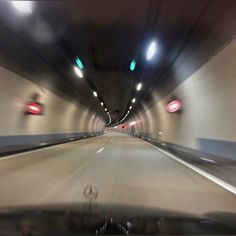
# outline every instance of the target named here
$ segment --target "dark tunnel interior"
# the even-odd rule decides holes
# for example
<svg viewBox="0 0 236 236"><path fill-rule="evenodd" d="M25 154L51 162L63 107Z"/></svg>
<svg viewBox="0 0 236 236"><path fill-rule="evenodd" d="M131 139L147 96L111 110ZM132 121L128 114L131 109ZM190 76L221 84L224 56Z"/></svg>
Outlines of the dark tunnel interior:
<svg viewBox="0 0 236 236"><path fill-rule="evenodd" d="M236 234L236 105L236 0L99 0L17 1L5 0L0 2L0 187L0 234L15 235L20 230L23 235L34 235L121 234ZM30 214L38 214L38 218L32 218ZM14 222L18 226L9 231ZM50 218L55 222L50 225Z"/></svg>

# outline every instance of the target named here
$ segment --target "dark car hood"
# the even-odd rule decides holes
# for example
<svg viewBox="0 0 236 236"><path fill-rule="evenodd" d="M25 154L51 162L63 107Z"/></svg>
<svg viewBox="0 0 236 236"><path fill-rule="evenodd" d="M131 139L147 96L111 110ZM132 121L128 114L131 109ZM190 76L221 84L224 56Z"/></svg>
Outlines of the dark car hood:
<svg viewBox="0 0 236 236"><path fill-rule="evenodd" d="M0 209L0 235L56 235L103 234L136 234L149 235L153 234L160 235L187 235L192 234L203 235L236 234L235 215L231 215L226 213L209 213L202 217L195 215L161 209L145 208L135 206L123 205L88 203L76 204L44 205L4 208Z"/></svg>

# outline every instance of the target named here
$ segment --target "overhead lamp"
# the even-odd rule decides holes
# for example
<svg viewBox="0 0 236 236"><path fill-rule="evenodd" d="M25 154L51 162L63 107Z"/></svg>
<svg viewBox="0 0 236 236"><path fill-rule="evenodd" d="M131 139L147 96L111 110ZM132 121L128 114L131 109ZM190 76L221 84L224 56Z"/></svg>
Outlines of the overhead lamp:
<svg viewBox="0 0 236 236"><path fill-rule="evenodd" d="M148 47L146 54L146 58L147 60L151 60L155 54L156 50L156 42L154 41L152 41Z"/></svg>
<svg viewBox="0 0 236 236"><path fill-rule="evenodd" d="M107 111L107 108L105 108L105 111Z"/></svg>
<svg viewBox="0 0 236 236"><path fill-rule="evenodd" d="M105 105L103 104L105 103L101 102L101 106Z"/></svg>
<svg viewBox="0 0 236 236"><path fill-rule="evenodd" d="M83 74L81 70L76 66L74 66L74 70L77 76L80 76L78 77L83 78Z"/></svg>
<svg viewBox="0 0 236 236"><path fill-rule="evenodd" d="M32 12L32 2L30 1L11 1L16 10L17 10L21 13L27 14L31 14Z"/></svg>
<svg viewBox="0 0 236 236"><path fill-rule="evenodd" d="M132 106L130 106L129 108L131 111L132 107Z"/></svg>
<svg viewBox="0 0 236 236"><path fill-rule="evenodd" d="M84 67L82 61L77 57L76 57L75 61L78 67L82 70Z"/></svg>
<svg viewBox="0 0 236 236"><path fill-rule="evenodd" d="M134 97L132 100L132 103L135 103L136 101L136 99Z"/></svg>
<svg viewBox="0 0 236 236"><path fill-rule="evenodd" d="M136 90L139 91L142 89L142 83L138 83L136 87Z"/></svg>
<svg viewBox="0 0 236 236"><path fill-rule="evenodd" d="M136 65L136 61L134 60L132 60L130 64L130 70L133 71L135 70Z"/></svg>
<svg viewBox="0 0 236 236"><path fill-rule="evenodd" d="M109 112L106 113L109 115Z"/></svg>
<svg viewBox="0 0 236 236"><path fill-rule="evenodd" d="M96 91L93 91L94 98L95 97L99 96L98 95Z"/></svg>

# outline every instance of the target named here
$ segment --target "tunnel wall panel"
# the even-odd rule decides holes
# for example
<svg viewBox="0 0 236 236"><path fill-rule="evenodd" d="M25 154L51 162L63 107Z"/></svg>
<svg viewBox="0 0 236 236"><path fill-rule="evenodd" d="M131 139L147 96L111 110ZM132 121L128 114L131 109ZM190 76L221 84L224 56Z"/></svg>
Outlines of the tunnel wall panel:
<svg viewBox="0 0 236 236"><path fill-rule="evenodd" d="M145 108L141 114L133 120L137 120L136 129L137 133L144 133L152 138L167 142L210 153L216 155L224 156L232 159L236 159L235 150L232 146L236 146L236 108L235 104L236 98L236 40L234 40L191 76L173 90L165 97L150 108ZM179 113L167 113L166 106L173 97L180 99L183 103L183 110ZM217 143L221 146L217 149L216 147ZM153 95L158 96L158 94Z"/></svg>
<svg viewBox="0 0 236 236"><path fill-rule="evenodd" d="M0 97L1 101L0 112L1 119L0 126L0 148L11 145L26 144L38 142L47 142L55 140L61 140L65 138L70 138L83 136L86 134L96 134L102 131L104 128L105 123L101 117L93 112L91 108L83 106L80 103L64 99L20 76L0 66ZM26 115L24 111L26 103L31 101L43 103L44 110L43 115Z"/></svg>

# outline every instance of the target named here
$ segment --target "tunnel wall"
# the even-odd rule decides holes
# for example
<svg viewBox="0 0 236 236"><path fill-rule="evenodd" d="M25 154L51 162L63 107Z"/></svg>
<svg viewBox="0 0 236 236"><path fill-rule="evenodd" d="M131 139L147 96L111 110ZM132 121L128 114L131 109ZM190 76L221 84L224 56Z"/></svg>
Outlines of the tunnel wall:
<svg viewBox="0 0 236 236"><path fill-rule="evenodd" d="M235 104L236 98L236 40L234 40L186 80L169 93L168 95L158 102L152 107L145 107L144 111L137 114L133 120L137 121L135 127L135 133L151 138L188 148L215 155L232 159L236 159L236 108ZM166 106L173 97L181 99L183 103L183 110L179 113L167 113Z"/></svg>
<svg viewBox="0 0 236 236"><path fill-rule="evenodd" d="M104 122L102 118L94 113L89 107L86 107L77 102L66 100L20 76L0 66L0 96L1 100L0 113L1 118L0 127L0 144L1 152L24 146L39 144L43 144L93 135L102 133L105 126ZM43 115L25 115L25 103L36 100L44 105L44 111Z"/></svg>

